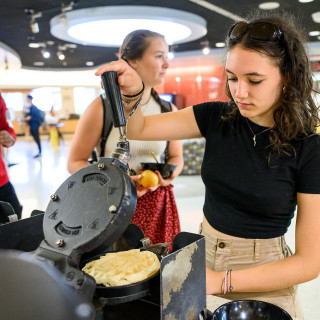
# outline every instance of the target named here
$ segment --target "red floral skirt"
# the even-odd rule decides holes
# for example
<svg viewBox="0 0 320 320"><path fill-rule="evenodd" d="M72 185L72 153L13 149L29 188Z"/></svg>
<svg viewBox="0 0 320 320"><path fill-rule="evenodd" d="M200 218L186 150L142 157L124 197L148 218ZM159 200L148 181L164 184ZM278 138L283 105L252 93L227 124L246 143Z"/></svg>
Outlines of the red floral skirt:
<svg viewBox="0 0 320 320"><path fill-rule="evenodd" d="M136 209L132 219L131 223L135 224L140 227L146 237L150 239L151 244L162 243L166 243L170 242L169 250L171 251L172 247L172 242L175 235L181 231L178 213L173 191L173 186L170 185L166 187L159 187L156 191L147 193L138 199Z"/></svg>

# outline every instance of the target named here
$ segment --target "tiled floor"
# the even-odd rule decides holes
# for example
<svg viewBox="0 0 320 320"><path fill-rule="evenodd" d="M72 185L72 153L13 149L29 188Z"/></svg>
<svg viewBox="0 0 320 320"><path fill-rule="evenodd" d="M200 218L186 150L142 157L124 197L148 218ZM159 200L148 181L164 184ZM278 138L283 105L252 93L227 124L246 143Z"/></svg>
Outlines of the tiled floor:
<svg viewBox="0 0 320 320"><path fill-rule="evenodd" d="M69 175L66 165L71 139L71 135L64 135L64 141L57 147L51 147L48 136L41 136L43 151L43 155L41 159L34 159L33 156L37 151L36 146L31 137L19 137L15 146L9 149L8 157L9 163L18 163L8 169L11 181L14 185L20 201L24 207L23 212L23 218L30 216L32 210L36 209L45 211L47 205L49 201L50 197ZM182 230L197 233L199 225L202 219L202 208L204 197L204 188L200 176L180 176L175 179L174 186L174 190L179 211ZM302 301L305 313L305 320L316 320L320 319L320 276L317 279L305 284L301 285L301 291ZM294 222L287 234L287 242L291 248L294 248Z"/></svg>

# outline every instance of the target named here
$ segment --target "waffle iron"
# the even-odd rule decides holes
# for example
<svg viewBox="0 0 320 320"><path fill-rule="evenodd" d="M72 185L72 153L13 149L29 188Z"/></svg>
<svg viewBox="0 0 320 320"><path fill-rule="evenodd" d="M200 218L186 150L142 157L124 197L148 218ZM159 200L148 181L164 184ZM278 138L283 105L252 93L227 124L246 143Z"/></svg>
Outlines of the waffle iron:
<svg viewBox="0 0 320 320"><path fill-rule="evenodd" d="M134 213L137 199L136 188L134 183L128 174L128 161L130 157L129 144L126 140L124 128L126 124L123 111L120 92L116 72L109 72L102 75L106 101L112 108L112 115L114 126L119 127L120 139L110 158L100 158L98 162L78 170L65 181L52 196L44 215L43 223L44 239L35 253L36 256L53 261L55 266L65 275L68 283L91 299L96 291L96 284L92 285L92 278L79 269L84 264L83 260L89 261L106 252L111 245L121 236L128 227ZM99 285L100 296L120 297L126 301L135 298L139 293L144 294L145 288L140 284L121 287L112 289Z"/></svg>
<svg viewBox="0 0 320 320"><path fill-rule="evenodd" d="M0 249L12 249L26 251L19 256L4 254L0 251L0 256L8 263L0 265L0 274L17 268L17 262L32 263L34 268L29 268L31 276L27 273L23 276L38 280L34 270L50 272L52 281L57 281L57 269L60 276L58 290L62 290L61 296L70 296L64 289L60 288L60 284L66 284L80 300L72 301L72 305L79 307L84 305L91 310L82 317L60 317L59 320L83 319L87 320L118 319L169 319L174 314L180 315L174 319L196 319L205 306L205 261L203 236L181 232L174 238L172 254L167 254L167 244L150 245L140 228L130 222L135 210L137 198L135 185L128 173L128 162L130 158L129 144L125 136L125 123L120 92L115 71L102 74L102 81L105 92L106 103L111 106L113 125L119 128L119 141L110 158L100 158L98 162L84 167L73 174L52 194L48 205L44 214L38 214L30 218L0 226ZM85 263L95 259L109 251L119 251L136 248L154 251L159 257L161 264L159 273L150 278L135 284L117 287L98 286L92 277L81 271ZM19 286L17 277L13 276L0 281L6 285ZM0 305L6 301L13 301L0 289ZM21 288L13 296L21 301L26 294ZM53 306L56 302L58 293L51 297ZM38 320L52 319L47 315ZM21 320L11 316L10 320ZM2 238L7 243L1 245ZM19 272L21 282L23 277ZM41 279L47 279L44 275ZM42 299L41 294L38 300Z"/></svg>

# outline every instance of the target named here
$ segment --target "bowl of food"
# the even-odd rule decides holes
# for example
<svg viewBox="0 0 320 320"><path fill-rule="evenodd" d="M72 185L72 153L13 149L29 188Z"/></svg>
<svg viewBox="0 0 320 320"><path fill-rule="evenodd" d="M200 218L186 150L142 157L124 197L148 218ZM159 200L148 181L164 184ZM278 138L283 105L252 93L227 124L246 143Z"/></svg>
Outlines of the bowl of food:
<svg viewBox="0 0 320 320"><path fill-rule="evenodd" d="M175 171L177 167L177 165L165 163L146 162L142 163L141 164L142 170L145 171L143 170L159 171L162 177L165 179L170 177L171 173Z"/></svg>
<svg viewBox="0 0 320 320"><path fill-rule="evenodd" d="M261 301L255 300L235 300L222 305L216 309L213 313L211 320L239 320L237 319L246 320L267 320L271 319L284 320L292 320L292 318L286 311L279 307L273 304Z"/></svg>

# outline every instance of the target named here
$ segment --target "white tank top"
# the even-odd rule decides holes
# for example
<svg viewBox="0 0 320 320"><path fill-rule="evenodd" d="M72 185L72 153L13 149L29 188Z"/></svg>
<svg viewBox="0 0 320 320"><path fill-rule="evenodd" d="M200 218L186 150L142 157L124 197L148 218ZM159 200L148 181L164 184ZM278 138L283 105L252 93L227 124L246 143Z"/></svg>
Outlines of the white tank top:
<svg viewBox="0 0 320 320"><path fill-rule="evenodd" d="M138 175L141 167L140 162L153 162L155 161L150 154L150 152L153 152L157 158L160 163L161 161L160 157L165 150L167 143L166 141L148 141L128 140L130 144L130 149L131 157L129 161L131 168L135 170ZM112 128L109 135L107 139L105 150L105 156L110 157L112 152L116 146L116 144L119 140L119 128ZM157 114L161 113L161 109L160 105L156 102L152 95L148 102L144 105L140 107L143 115L150 115Z"/></svg>

